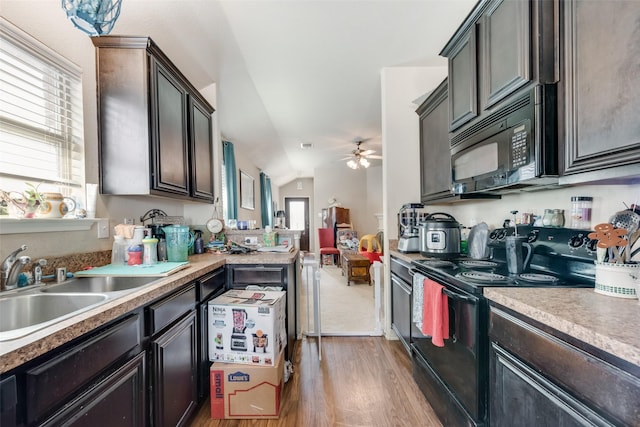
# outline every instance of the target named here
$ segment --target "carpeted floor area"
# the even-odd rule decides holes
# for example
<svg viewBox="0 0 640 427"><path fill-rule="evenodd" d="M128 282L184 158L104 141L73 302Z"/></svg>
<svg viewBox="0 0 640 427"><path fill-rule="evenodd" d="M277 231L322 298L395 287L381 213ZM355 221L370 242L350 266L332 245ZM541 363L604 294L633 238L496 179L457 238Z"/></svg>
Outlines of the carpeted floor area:
<svg viewBox="0 0 640 427"><path fill-rule="evenodd" d="M341 268L329 265L319 269L320 277L321 332L323 336L327 335L370 336L375 328L374 303L374 287L365 282L353 282L348 287L346 279L341 273ZM316 333L313 318L313 289L311 281L311 274L307 274L307 269L302 270L302 284L299 295L299 310L301 330L303 334L312 335ZM307 301L307 289L311 294Z"/></svg>

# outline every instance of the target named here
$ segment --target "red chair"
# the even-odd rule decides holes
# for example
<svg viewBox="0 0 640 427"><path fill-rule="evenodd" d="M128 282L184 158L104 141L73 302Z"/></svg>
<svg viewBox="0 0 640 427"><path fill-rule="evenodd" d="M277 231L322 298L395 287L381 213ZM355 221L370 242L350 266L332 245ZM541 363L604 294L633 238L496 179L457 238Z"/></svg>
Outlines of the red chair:
<svg viewBox="0 0 640 427"><path fill-rule="evenodd" d="M334 232L333 228L319 228L318 233L320 252L320 266L322 269L323 265L322 259L323 255L332 255L334 260L334 264L338 265L336 256L339 256L340 252L335 246L335 241Z"/></svg>

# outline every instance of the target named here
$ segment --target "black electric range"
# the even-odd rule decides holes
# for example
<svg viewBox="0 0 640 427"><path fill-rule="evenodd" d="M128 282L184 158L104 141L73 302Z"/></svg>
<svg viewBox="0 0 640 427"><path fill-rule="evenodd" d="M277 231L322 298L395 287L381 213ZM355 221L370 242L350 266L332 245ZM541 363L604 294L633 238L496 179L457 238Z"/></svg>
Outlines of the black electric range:
<svg viewBox="0 0 640 427"><path fill-rule="evenodd" d="M532 255L528 267L522 274L514 275L508 273L506 262L506 237L514 234L514 228L499 228L490 233L488 243L491 256L487 259L479 260L461 257L451 259L429 258L414 260L412 264L412 274L430 279L443 286L443 293L448 296L449 325L449 339L445 340L443 348L433 345L430 338L412 328L411 339L415 379L444 425L484 426L487 422L489 340L488 335L488 303L482 292L486 287L594 287L595 273L596 242L587 238L588 230L518 226L518 235L526 236L532 247Z"/></svg>
<svg viewBox="0 0 640 427"><path fill-rule="evenodd" d="M547 228L527 226L519 226L518 235L526 236L534 251L527 269L523 274L514 275L507 272L505 243L506 237L514 234L514 228L501 228L493 230L489 235L488 244L491 254L489 258L480 260L463 257L457 257L452 259L428 258L413 260L412 265L417 271L432 275L441 280L450 281L467 292L481 294L484 287L594 287L596 250L596 240L592 240L587 237L589 230L579 230L563 228Z"/></svg>

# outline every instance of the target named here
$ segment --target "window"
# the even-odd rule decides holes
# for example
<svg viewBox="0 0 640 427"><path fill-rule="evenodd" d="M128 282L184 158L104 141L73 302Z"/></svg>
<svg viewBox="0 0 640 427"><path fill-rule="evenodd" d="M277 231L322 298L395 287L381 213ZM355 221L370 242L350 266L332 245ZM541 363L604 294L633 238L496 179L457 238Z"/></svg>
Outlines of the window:
<svg viewBox="0 0 640 427"><path fill-rule="evenodd" d="M0 189L7 191L24 191L26 181L38 186L40 191L55 191L80 200L84 199L84 137L82 107L82 77L80 68L0 17Z"/></svg>

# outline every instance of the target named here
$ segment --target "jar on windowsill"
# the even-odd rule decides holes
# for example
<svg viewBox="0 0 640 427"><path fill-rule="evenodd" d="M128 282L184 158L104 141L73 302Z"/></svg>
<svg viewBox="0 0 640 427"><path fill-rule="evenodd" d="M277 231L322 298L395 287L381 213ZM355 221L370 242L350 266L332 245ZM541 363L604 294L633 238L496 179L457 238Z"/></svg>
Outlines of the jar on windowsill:
<svg viewBox="0 0 640 427"><path fill-rule="evenodd" d="M563 227L565 222L564 211L563 209L553 209L551 219L551 226L554 227Z"/></svg>
<svg viewBox="0 0 640 427"><path fill-rule="evenodd" d="M545 227L551 227L552 225L553 211L552 209L545 209L544 212L542 219L542 225Z"/></svg>

